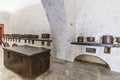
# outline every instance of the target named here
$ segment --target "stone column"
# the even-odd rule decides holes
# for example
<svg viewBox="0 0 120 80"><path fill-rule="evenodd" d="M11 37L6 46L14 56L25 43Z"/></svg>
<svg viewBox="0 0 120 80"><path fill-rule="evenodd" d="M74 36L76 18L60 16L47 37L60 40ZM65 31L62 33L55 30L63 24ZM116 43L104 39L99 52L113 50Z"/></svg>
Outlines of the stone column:
<svg viewBox="0 0 120 80"><path fill-rule="evenodd" d="M65 9L64 0L42 0L42 3L45 9L47 15L51 30L53 42L53 47L54 51L56 54L57 58L66 59L69 57L70 51L70 46L69 37L68 24L67 17Z"/></svg>

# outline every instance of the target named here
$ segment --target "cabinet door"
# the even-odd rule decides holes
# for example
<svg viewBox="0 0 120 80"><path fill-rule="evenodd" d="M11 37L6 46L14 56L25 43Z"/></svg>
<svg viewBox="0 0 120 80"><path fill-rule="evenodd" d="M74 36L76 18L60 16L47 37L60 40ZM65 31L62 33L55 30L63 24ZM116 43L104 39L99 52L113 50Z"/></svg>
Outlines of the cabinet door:
<svg viewBox="0 0 120 80"><path fill-rule="evenodd" d="M4 24L0 24L0 38L2 38L4 33Z"/></svg>
<svg viewBox="0 0 120 80"><path fill-rule="evenodd" d="M3 36L4 32L4 24L0 24L0 40ZM2 44L0 41L0 46Z"/></svg>

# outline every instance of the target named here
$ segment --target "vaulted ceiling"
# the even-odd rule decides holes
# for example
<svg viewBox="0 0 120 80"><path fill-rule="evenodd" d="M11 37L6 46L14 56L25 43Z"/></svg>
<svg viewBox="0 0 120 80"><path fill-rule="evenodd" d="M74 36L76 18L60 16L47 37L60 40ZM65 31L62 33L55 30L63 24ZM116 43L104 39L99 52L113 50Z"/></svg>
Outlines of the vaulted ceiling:
<svg viewBox="0 0 120 80"><path fill-rule="evenodd" d="M11 12L18 10L23 8L37 3L41 1L39 0L0 0L0 10Z"/></svg>

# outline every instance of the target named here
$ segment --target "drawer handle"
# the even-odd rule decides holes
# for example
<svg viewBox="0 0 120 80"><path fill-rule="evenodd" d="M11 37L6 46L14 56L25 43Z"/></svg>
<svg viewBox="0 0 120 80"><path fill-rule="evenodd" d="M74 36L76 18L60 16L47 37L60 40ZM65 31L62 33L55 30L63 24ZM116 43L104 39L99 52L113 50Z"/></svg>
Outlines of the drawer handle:
<svg viewBox="0 0 120 80"><path fill-rule="evenodd" d="M40 62L43 62L41 63L45 62L45 58L41 57L43 58L40 58Z"/></svg>

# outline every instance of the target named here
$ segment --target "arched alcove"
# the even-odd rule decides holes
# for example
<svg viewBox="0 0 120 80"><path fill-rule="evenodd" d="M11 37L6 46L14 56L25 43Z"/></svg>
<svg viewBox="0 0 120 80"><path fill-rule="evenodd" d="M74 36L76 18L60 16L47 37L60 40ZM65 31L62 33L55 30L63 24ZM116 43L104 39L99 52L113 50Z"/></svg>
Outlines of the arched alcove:
<svg viewBox="0 0 120 80"><path fill-rule="evenodd" d="M76 56L74 60L75 61L82 61L92 63L101 65L107 67L109 69L110 69L109 64L107 62L100 58L96 56L86 54L82 54L77 56Z"/></svg>
<svg viewBox="0 0 120 80"><path fill-rule="evenodd" d="M15 43L14 44L13 42L12 47L17 46L19 45Z"/></svg>

